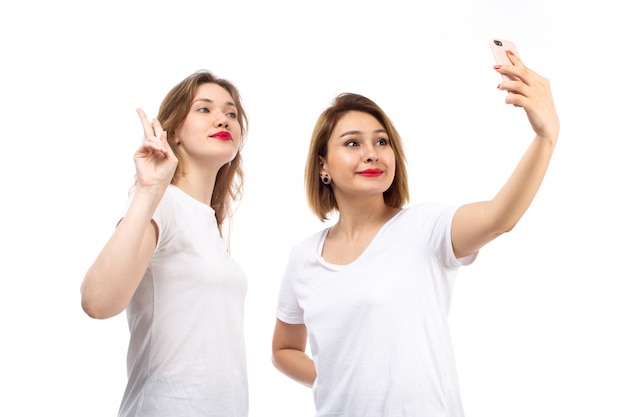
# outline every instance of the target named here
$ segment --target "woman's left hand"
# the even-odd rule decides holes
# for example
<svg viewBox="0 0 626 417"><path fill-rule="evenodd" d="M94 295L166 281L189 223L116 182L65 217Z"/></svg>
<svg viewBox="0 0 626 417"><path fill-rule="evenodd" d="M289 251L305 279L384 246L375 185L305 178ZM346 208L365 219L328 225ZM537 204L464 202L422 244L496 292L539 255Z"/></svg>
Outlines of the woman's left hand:
<svg viewBox="0 0 626 417"><path fill-rule="evenodd" d="M532 128L538 136L554 140L558 137L560 125L552 95L549 80L543 77L526 67L519 58L510 51L506 51L511 64L507 65L495 66L494 69L501 74L517 78L513 80L505 79L497 88L510 92L504 101L508 104L523 107L526 112Z"/></svg>

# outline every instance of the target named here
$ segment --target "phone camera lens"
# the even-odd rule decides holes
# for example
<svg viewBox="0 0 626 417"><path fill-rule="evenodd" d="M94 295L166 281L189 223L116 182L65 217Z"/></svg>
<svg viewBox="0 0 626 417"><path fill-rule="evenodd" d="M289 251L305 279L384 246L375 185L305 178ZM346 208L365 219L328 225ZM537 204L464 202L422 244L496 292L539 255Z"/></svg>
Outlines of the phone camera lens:
<svg viewBox="0 0 626 417"><path fill-rule="evenodd" d="M494 43L498 46L502 46L502 42L498 40L494 40Z"/></svg>

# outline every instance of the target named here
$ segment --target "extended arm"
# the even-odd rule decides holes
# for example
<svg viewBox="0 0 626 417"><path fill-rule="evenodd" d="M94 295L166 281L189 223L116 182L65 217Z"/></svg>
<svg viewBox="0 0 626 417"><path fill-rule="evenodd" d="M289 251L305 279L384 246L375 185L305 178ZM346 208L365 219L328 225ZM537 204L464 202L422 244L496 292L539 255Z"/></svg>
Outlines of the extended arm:
<svg viewBox="0 0 626 417"><path fill-rule="evenodd" d="M152 217L172 177L178 161L167 144L166 133L162 130L158 121L154 120L154 129L142 111L138 110L144 129L144 141L135 154L135 162L138 179L134 196L126 214L86 274L81 287L81 302L84 310L90 317L104 319L118 314L125 309L141 280L156 246L158 231Z"/></svg>
<svg viewBox="0 0 626 417"><path fill-rule="evenodd" d="M286 375L299 382L311 388L316 378L316 370L313 361L306 355L305 351L307 339L307 330L304 324L288 324L277 319L276 322L272 345L272 361L275 367Z"/></svg>
<svg viewBox="0 0 626 417"><path fill-rule="evenodd" d="M475 253L483 246L500 235L511 230L521 218L532 202L543 180L557 141L560 125L552 97L549 81L524 66L517 56L509 53L511 65L495 66L496 71L517 77L518 81L503 81L498 88L511 92L507 95L506 102L523 108L536 135L512 174L501 189L492 200L467 204L460 207L455 215L452 226L452 239L455 255L459 258Z"/></svg>

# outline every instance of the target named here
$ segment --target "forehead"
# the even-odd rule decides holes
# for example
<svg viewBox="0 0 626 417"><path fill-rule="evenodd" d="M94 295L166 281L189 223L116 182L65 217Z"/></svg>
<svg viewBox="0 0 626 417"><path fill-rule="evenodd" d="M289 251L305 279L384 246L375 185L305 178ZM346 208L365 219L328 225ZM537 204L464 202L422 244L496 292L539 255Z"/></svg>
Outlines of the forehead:
<svg viewBox="0 0 626 417"><path fill-rule="evenodd" d="M331 137L337 137L350 132L356 134L362 133L363 134L384 131L384 127L375 117L368 113L360 111L349 111L341 116L338 120L331 134Z"/></svg>
<svg viewBox="0 0 626 417"><path fill-rule="evenodd" d="M218 104L224 104L226 103L234 105L234 101L232 97L228 91L219 85L214 83L205 83L198 86L196 93L194 97L194 101L198 99L207 99L212 101Z"/></svg>

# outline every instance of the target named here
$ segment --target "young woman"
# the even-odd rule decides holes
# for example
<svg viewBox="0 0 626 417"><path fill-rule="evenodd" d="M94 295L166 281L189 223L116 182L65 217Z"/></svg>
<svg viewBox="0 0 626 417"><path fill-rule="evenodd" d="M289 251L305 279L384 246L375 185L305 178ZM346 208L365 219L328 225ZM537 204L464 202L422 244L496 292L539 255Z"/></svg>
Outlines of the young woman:
<svg viewBox="0 0 626 417"><path fill-rule="evenodd" d="M238 90L233 84L206 71L200 71L189 76L173 88L163 100L157 118L150 122L142 110L137 110L144 130L144 140L135 154L136 182L124 216L86 275L81 288L83 309L89 316L102 319L114 316L126 309L130 331L130 343L128 353L128 382L118 416L248 416L248 393L245 348L243 334L243 314L247 283L244 273L229 255L228 246L222 236L222 226L231 213L231 203L240 196L242 183L241 150L247 127L247 119Z"/></svg>
<svg viewBox="0 0 626 417"><path fill-rule="evenodd" d="M520 81L503 81L498 88L509 91L506 103L523 107L536 135L512 175L492 200L451 207L432 204L421 204L404 208L408 200L407 174L400 136L385 113L371 100L357 94L342 94L320 116L314 129L308 155L305 178L308 201L314 213L323 221L335 209L339 215L337 222L295 246L290 256L280 290L273 344L273 362L278 369L295 380L312 387L318 417L379 417L384 416L457 417L463 414L447 319L456 272L462 266L473 262L480 248L500 235L511 230L529 207L543 179L557 140L559 124L548 81L525 67L517 57L509 53L511 64L494 67L499 73L518 77ZM304 351L309 340L312 360Z"/></svg>

